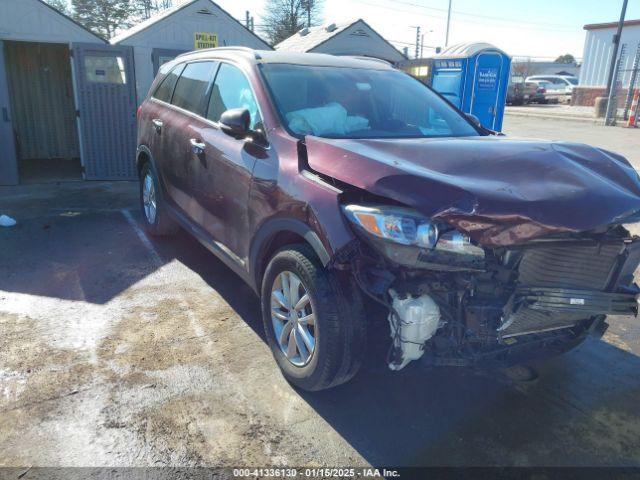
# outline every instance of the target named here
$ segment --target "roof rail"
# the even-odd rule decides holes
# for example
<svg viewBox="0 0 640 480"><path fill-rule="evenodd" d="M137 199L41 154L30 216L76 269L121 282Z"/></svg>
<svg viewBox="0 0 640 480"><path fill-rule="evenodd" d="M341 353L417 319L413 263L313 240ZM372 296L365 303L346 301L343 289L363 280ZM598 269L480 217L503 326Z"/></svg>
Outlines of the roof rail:
<svg viewBox="0 0 640 480"><path fill-rule="evenodd" d="M350 59L351 58L362 60L366 60L384 64L384 65L393 67L392 63L386 60L374 57L372 57L361 55L349 55Z"/></svg>
<svg viewBox="0 0 640 480"><path fill-rule="evenodd" d="M260 60L261 58L257 51L248 47L240 46L225 46L219 47L196 50L184 53L175 58L177 58L197 53L215 51L240 51L252 54L254 55L256 60Z"/></svg>

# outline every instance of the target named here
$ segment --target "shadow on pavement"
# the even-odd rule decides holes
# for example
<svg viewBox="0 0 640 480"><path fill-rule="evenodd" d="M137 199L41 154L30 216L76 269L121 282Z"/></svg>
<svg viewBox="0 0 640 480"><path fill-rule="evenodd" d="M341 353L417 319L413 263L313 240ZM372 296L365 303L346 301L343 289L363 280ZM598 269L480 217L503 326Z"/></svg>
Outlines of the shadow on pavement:
<svg viewBox="0 0 640 480"><path fill-rule="evenodd" d="M611 465L640 466L640 413L637 402L640 397L640 357L602 341L590 340L574 351L536 366L540 372L540 380L529 384L513 383L499 372L449 368L431 368L415 363L398 373L391 373L384 364L386 325L375 327L374 339L368 346L370 355L360 374L349 384L324 392L310 393L299 391L301 397L371 464L381 466L442 465L497 465L572 466ZM202 277L264 341L258 298L245 283L192 238L183 233L176 238L154 243L164 258L172 256Z"/></svg>

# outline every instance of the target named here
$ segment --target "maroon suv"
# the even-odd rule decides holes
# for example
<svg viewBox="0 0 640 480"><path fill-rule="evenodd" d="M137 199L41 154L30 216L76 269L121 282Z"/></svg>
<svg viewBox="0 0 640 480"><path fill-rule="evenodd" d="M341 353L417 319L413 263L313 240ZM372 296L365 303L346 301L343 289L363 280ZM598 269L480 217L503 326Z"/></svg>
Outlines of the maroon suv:
<svg viewBox="0 0 640 480"><path fill-rule="evenodd" d="M137 163L140 174L141 203L148 231L155 235L171 234L182 225L260 294L266 337L285 378L303 389L318 390L341 384L355 375L367 352L367 334L383 310L390 332L388 366L396 371L417 358L431 365L510 365L570 350L591 333L603 334L607 315L636 315L638 290L632 277L640 259L640 242L622 226L640 220L640 181L634 169L621 156L585 145L509 139L486 130L426 86L381 61L332 56L222 48L186 54L163 66L140 110Z"/></svg>

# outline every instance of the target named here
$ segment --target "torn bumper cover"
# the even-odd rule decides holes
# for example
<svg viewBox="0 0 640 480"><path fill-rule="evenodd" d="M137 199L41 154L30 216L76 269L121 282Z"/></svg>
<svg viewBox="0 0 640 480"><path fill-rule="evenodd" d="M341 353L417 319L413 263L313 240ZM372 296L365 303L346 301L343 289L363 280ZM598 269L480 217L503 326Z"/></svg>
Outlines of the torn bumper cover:
<svg viewBox="0 0 640 480"><path fill-rule="evenodd" d="M576 290L545 288L523 288L515 290L514 297L515 310L508 315L505 322L498 330L502 339L516 336L553 330L568 327L583 319L598 315L637 315L638 311L637 294L597 292L585 290Z"/></svg>

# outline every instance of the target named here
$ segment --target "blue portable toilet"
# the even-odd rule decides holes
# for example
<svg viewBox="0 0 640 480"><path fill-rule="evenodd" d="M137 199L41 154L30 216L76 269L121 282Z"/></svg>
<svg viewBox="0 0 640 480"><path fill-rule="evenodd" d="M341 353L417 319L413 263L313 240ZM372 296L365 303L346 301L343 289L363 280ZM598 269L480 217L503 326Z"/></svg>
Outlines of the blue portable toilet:
<svg viewBox="0 0 640 480"><path fill-rule="evenodd" d="M501 50L488 43L466 43L448 47L433 58L432 87L465 113L470 113L476 116L484 127L501 132L510 71L511 57Z"/></svg>

